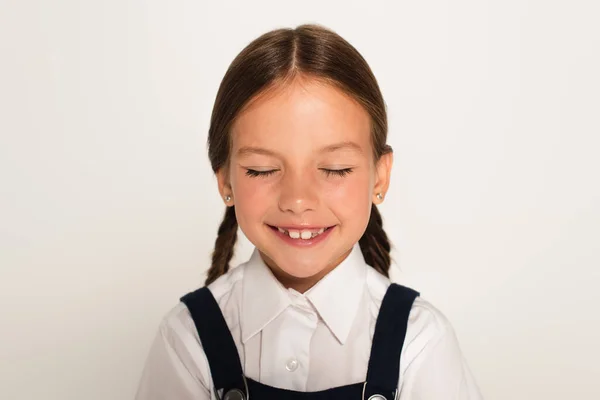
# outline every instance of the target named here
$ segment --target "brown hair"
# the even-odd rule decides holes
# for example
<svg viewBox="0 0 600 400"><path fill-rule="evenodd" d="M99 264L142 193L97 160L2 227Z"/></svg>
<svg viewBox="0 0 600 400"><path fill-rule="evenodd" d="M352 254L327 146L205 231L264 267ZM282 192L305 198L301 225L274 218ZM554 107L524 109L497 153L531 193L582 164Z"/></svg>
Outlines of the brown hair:
<svg viewBox="0 0 600 400"><path fill-rule="evenodd" d="M217 94L211 118L208 139L209 157L214 172L228 167L231 145L230 129L236 117L249 102L267 89L299 74L319 79L337 87L359 102L370 115L373 155L376 162L383 154L393 151L386 143L387 135L387 115L384 101L376 79L366 61L353 46L333 31L318 25L305 24L292 29L277 29L263 34L243 49L230 65L222 81ZM382 225L382 218L376 206L372 203L370 219L364 233L359 242L361 250L367 263L387 277L390 265L390 243ZM218 232L211 264L206 281L207 285L228 271L236 240L238 227L234 206L227 208Z"/></svg>

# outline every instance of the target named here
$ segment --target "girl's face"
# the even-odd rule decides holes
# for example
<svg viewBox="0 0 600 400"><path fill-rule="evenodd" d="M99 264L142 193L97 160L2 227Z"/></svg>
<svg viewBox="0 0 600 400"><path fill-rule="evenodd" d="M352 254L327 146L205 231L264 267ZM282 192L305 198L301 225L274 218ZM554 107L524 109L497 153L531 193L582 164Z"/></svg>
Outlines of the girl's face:
<svg viewBox="0 0 600 400"><path fill-rule="evenodd" d="M393 154L384 155L375 166L372 154L370 116L358 103L338 89L317 80L298 77L288 84L272 89L256 98L237 118L232 127L232 145L229 168L218 171L219 188L223 198L229 194L232 198L226 205L235 205L237 221L244 234L259 250L263 259L285 286L305 291L341 262L364 233L370 216L371 204L380 202L375 195L387 191Z"/></svg>

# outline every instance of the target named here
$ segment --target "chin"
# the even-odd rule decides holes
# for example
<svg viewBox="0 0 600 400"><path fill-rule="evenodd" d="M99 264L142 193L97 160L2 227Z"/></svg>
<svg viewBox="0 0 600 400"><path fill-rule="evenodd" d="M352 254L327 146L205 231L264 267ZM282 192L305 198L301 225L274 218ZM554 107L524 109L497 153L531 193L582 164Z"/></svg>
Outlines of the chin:
<svg viewBox="0 0 600 400"><path fill-rule="evenodd" d="M279 268L286 274L292 277L299 279L303 279L310 278L314 276L319 274L324 268L316 268L313 266L307 267L297 266L293 266L287 267Z"/></svg>

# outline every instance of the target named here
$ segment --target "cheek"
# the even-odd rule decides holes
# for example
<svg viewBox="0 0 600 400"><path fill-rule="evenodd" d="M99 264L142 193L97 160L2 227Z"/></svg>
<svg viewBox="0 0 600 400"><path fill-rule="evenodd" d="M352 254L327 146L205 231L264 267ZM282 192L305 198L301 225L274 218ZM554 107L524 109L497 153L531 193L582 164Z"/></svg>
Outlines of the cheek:
<svg viewBox="0 0 600 400"><path fill-rule="evenodd" d="M235 196L237 200L245 202L255 200L255 198L260 197L262 189L261 190L260 178L251 178L244 176L245 174L241 173L232 178L232 184Z"/></svg>
<svg viewBox="0 0 600 400"><path fill-rule="evenodd" d="M339 217L354 218L365 213L370 213L371 200L370 181L369 175L365 173L357 173L353 176L349 176L341 181L336 185L332 186L327 189L326 197L328 205L331 209L335 210Z"/></svg>
<svg viewBox="0 0 600 400"><path fill-rule="evenodd" d="M274 198L270 193L269 187L262 178L252 178L245 176L245 172L241 172L232 177L232 184L234 192L236 212L239 224L243 226L246 221L252 221L257 219L261 219L265 211L270 205L269 199Z"/></svg>

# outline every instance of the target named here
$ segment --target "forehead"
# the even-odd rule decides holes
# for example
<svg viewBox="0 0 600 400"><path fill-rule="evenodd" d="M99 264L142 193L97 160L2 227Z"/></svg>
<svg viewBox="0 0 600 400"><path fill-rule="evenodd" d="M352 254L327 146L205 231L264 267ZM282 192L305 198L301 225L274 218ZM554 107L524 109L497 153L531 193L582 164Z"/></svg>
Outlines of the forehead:
<svg viewBox="0 0 600 400"><path fill-rule="evenodd" d="M260 146L288 153L343 142L353 142L360 145L366 155L370 150L370 116L358 102L338 88L319 80L318 79L297 79L270 89L253 100L238 116L232 128L234 155L236 150L244 146Z"/></svg>

